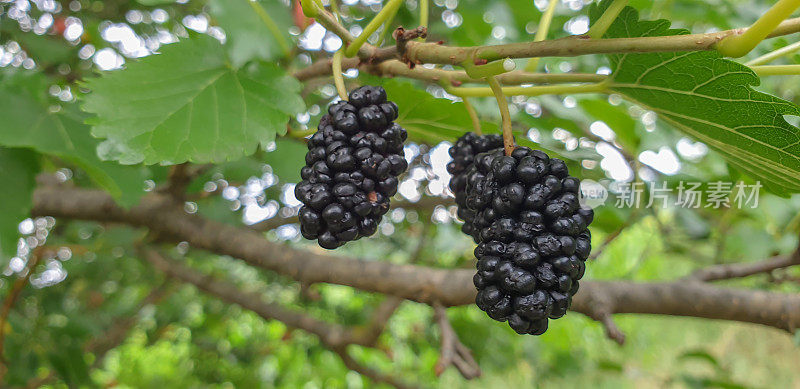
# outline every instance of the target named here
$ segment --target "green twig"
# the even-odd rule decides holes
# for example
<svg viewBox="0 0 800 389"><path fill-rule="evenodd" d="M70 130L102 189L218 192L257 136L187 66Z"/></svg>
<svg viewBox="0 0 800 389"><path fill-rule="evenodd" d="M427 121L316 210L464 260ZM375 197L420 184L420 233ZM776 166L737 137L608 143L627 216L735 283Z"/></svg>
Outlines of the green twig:
<svg viewBox="0 0 800 389"><path fill-rule="evenodd" d="M789 75L800 75L800 65L794 64L796 65L778 65L756 66L750 67L757 75L762 76Z"/></svg>
<svg viewBox="0 0 800 389"><path fill-rule="evenodd" d="M291 48L281 30L258 1L244 0L250 3L250 5L256 14L258 15L274 37L281 49L283 53L287 57L291 55Z"/></svg>
<svg viewBox="0 0 800 389"><path fill-rule="evenodd" d="M389 0L380 12L371 20L358 37L355 38L346 48L344 55L348 57L352 57L356 55L361 47L367 40L379 27L396 14L404 0Z"/></svg>
<svg viewBox="0 0 800 389"><path fill-rule="evenodd" d="M464 68L468 76L472 78L479 79L497 75L512 71L515 69L516 65L513 60L507 58L503 60L494 61L484 65L476 65L470 60L465 61L461 64Z"/></svg>
<svg viewBox="0 0 800 389"><path fill-rule="evenodd" d="M479 118L476 111L470 102L468 98L463 98L463 102L470 118L472 122L474 132L478 135L482 135L482 132Z"/></svg>
<svg viewBox="0 0 800 389"><path fill-rule="evenodd" d="M606 10L596 22L592 25L587 34L591 39L601 39L610 26L628 4L628 0L614 0L613 2Z"/></svg>
<svg viewBox="0 0 800 389"><path fill-rule="evenodd" d="M586 93L604 93L608 92L608 85L604 82L593 84L567 85L551 85L523 87L503 87L502 91L505 95L514 96L518 95L523 96L531 96ZM492 88L480 87L452 87L447 89L447 92L456 96L464 98L467 97L489 97L494 95Z"/></svg>
<svg viewBox="0 0 800 389"><path fill-rule="evenodd" d="M515 144L512 131L512 127L510 113L507 101L502 88L494 76L486 77L486 81L490 86L491 90L497 101L501 116L501 120L505 153L509 157L515 148Z"/></svg>
<svg viewBox="0 0 800 389"><path fill-rule="evenodd" d="M387 19L385 23L383 25L383 29L380 34L378 40L376 44L377 47L380 47L384 42L387 35L392 29L391 27L394 22L396 15L396 14L391 17L391 18Z"/></svg>
<svg viewBox="0 0 800 389"><path fill-rule="evenodd" d="M338 93L341 99L347 101L348 97L342 74L342 60L344 48L342 48L334 53L332 64L332 73L335 85Z"/></svg>
<svg viewBox="0 0 800 389"><path fill-rule="evenodd" d="M762 41L770 35L780 23L789 17L800 5L800 0L780 0L756 21L753 25L740 35L736 35L725 38L716 44L715 48L724 56L737 58L746 55Z"/></svg>
<svg viewBox="0 0 800 389"><path fill-rule="evenodd" d="M557 0L550 0L547 8L543 14L540 21L537 32L534 38L535 42L543 41L546 39L555 11L557 5L559 1ZM526 64L525 71L530 72L535 72L538 66L540 58L530 58Z"/></svg>
<svg viewBox="0 0 800 389"><path fill-rule="evenodd" d="M420 0L419 4L420 10L420 26L427 29L429 22L429 0ZM424 42L426 38L421 37L416 40Z"/></svg>
<svg viewBox="0 0 800 389"><path fill-rule="evenodd" d="M763 55L746 63L747 66L754 66L763 65L773 61L781 57L797 52L800 48L800 41L795 43L791 44Z"/></svg>

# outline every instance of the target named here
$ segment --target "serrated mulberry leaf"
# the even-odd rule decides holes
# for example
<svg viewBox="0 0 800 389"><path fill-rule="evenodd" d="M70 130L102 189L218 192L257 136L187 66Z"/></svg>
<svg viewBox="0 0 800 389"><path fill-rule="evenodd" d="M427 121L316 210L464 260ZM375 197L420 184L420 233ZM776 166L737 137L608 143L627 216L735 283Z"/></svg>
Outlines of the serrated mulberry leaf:
<svg viewBox="0 0 800 389"><path fill-rule="evenodd" d="M219 25L226 32L226 46L233 65L238 66L254 59L259 59L268 61L277 59L284 56L278 39L247 1L211 0L209 4L209 11ZM269 0L257 2L259 7L264 7L265 11L283 34L282 38L287 42L291 42L291 36L288 32L292 24L289 8L281 2Z"/></svg>
<svg viewBox="0 0 800 389"><path fill-rule="evenodd" d="M90 127L85 124L86 115L78 111L76 105L67 103L57 106L49 107L43 95L46 91L47 79L38 73L18 74L4 79L0 91L0 116L2 123L0 134L0 146L19 148L30 148L44 154L53 155L76 165L85 171L94 182L107 191L124 206L134 205L144 193L145 172L141 167L123 166L113 162L102 161L98 158L96 150L98 141L90 136Z"/></svg>
<svg viewBox="0 0 800 389"><path fill-rule="evenodd" d="M256 64L240 69L231 68L223 47L214 38L193 34L190 38L163 48L162 53L129 64L126 69L107 73L102 77L90 80L85 84L92 92L85 98L84 109L98 116L91 120L93 135L109 142L100 149L106 151L103 157L117 160L124 164L147 163L175 164L188 161L198 163L230 161L253 153L259 145L265 145L274 140L277 134L284 134L290 116L304 111L304 104L299 94L301 86L296 80L274 65Z"/></svg>
<svg viewBox="0 0 800 389"><path fill-rule="evenodd" d="M724 156L733 164L762 182L778 194L800 191L800 130L787 122L783 115L800 115L800 109L792 103L754 89L760 82L758 76L746 66L724 58L715 51L702 52L646 53L609 54L613 70L609 87L635 103L653 111L671 125L705 143ZM605 34L605 38L649 37L688 34L686 30L671 29L667 20L640 21L637 10L627 6ZM606 1L601 6L593 6L589 13L595 21L610 2Z"/></svg>
<svg viewBox="0 0 800 389"><path fill-rule="evenodd" d="M453 141L468 131L472 130L473 125L462 103L435 97L429 93L418 88L413 83L396 80L390 80L382 84L388 95L399 107L399 116L396 122L408 131L410 140L426 142L433 144L443 141ZM496 125L488 124L486 130L497 129Z"/></svg>

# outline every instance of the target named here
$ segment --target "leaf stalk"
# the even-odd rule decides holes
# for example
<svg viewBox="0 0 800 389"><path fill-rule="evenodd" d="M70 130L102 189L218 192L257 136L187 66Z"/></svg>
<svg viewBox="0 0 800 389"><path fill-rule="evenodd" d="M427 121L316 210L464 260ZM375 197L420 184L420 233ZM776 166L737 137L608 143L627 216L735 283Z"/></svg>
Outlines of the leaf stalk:
<svg viewBox="0 0 800 389"><path fill-rule="evenodd" d="M608 29L627 5L629 1L627 0L614 0L613 2L606 10L596 22L592 25L587 34L591 39L601 39Z"/></svg>
<svg viewBox="0 0 800 389"><path fill-rule="evenodd" d="M766 38L786 19L800 6L800 0L780 0L763 15L749 28L744 33L727 37L716 44L715 48L724 56L738 58L744 56L754 49L758 44Z"/></svg>
<svg viewBox="0 0 800 389"><path fill-rule="evenodd" d="M548 6L542 16L539 24L537 32L534 38L536 42L544 41L547 37L555 11L555 9L559 1L557 0L550 0ZM529 58L524 71L531 72L535 72L538 67L540 57Z"/></svg>
<svg viewBox="0 0 800 389"><path fill-rule="evenodd" d="M755 66L750 67L757 75L762 76L789 75L800 75L800 65L795 64L793 65L775 65Z"/></svg>
<svg viewBox="0 0 800 389"><path fill-rule="evenodd" d="M429 0L420 0L419 4L420 10L420 26L427 28L429 23ZM425 41L425 37L417 38L417 41Z"/></svg>
<svg viewBox="0 0 800 389"><path fill-rule="evenodd" d="M775 60L780 58L791 54L797 52L800 48L800 42L797 42L770 52L764 55L750 61L745 64L748 66L753 66L764 65Z"/></svg>
<svg viewBox="0 0 800 389"><path fill-rule="evenodd" d="M258 1L244 0L249 2L251 7L254 11L261 19L275 39L280 47L285 57L291 56L291 48L288 43L277 24L275 22L269 15L263 7Z"/></svg>
<svg viewBox="0 0 800 389"><path fill-rule="evenodd" d="M389 0L385 6L381 10L368 24L364 29L361 34L354 39L346 48L344 54L347 57L354 57L358 52L362 45L366 42L370 35L377 31L379 27L396 14L404 0Z"/></svg>

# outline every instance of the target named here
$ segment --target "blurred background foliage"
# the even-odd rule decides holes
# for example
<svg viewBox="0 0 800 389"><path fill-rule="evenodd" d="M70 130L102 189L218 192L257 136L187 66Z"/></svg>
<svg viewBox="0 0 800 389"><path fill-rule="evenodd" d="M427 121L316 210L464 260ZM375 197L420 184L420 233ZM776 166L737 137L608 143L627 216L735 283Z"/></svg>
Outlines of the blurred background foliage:
<svg viewBox="0 0 800 389"><path fill-rule="evenodd" d="M31 272L30 285L24 288L5 325L4 357L9 367L4 386L219 387L360 388L374 385L349 369L314 337L166 279L137 257L135 245L147 239L145 231L114 225L40 218L26 220L4 235L22 238L16 248L4 246L0 295L5 297L19 280ZM53 120L53 127L63 122L68 136L52 145L30 144L19 136L0 142L13 150L36 150L26 157L43 171L80 186L100 186L128 205L167 181L167 166L123 166L99 160L95 149L100 142L90 137L78 109L87 81L102 72L113 72L197 32L222 40L231 65L265 67L268 61L289 72L331 55L342 41L298 13L296 5L284 0L258 1L277 24L279 39L244 0L0 0L0 113L0 139L13 132L12 121ZM467 383L453 368L437 378L433 372L440 348L431 308L406 301L391 320L378 349L357 349L356 359L425 386L456 387L707 387L740 388L800 387L800 339L771 328L688 318L632 316L616 318L628 341L623 347L607 339L599 324L575 312L554 323L543 337L520 337L473 306L449 309L450 321L483 369L483 377ZM594 247L619 234L587 268L586 279L675 280L710 264L755 261L796 249L800 224L800 197L782 198L764 192L757 209L600 208L592 229ZM719 156L656 119L654 114L610 96L513 97L514 126L520 140L535 142L568 160L574 176L591 179L666 181L674 188L681 181L748 181ZM304 145L282 136L247 156L215 164L191 184L185 210L234 225L270 223L296 214L297 202L291 194L303 161ZM382 297L340 286L314 285L309 292L286 278L246 266L239 261L194 250L182 243L169 249L193 268L226 278L271 300L344 325L362 325ZM454 210L440 206L432 210L410 208L390 212L376 237L346 245L340 254L401 263L408 261L420 235L428 237L419 263L440 267L473 267L472 242L460 233ZM547 0L433 0L431 7L430 40L456 45L480 45L531 40ZM703 32L747 26L775 1L767 0L631 0L644 19L667 18L676 26ZM406 155L413 161L400 192L408 200L447 195L447 144L457 136L433 125L416 124ZM470 129L465 111L438 87L401 79L388 81L350 70L347 84L383 83L402 110L419 100L448 112L448 125ZM330 78L306 81L301 92L306 108L292 117L287 126L294 133L313 129L335 94ZM586 32L588 0L560 0L550 36L557 37ZM0 217L22 220L18 207L32 181L0 169L4 183ZM729 286L799 293L797 268L778 279L764 275L722 283ZM548 72L595 72L609 65L603 56L542 59ZM344 23L357 33L375 12L380 1L343 0ZM765 78L758 89L797 102L796 78ZM297 225L287 224L265 232L265 238L319 251L299 237ZM474 102L489 131L500 121L495 103L489 97ZM417 0L406 0L394 24L413 28L418 22ZM751 57L794 42L791 36L764 42ZM429 116L424 104L407 113L410 118ZM64 149L62 145L80 138L86 149ZM131 318L130 330L120 336L112 331ZM33 109L27 120L13 115ZM37 247L56 248L34 256ZM782 61L800 63L797 54Z"/></svg>

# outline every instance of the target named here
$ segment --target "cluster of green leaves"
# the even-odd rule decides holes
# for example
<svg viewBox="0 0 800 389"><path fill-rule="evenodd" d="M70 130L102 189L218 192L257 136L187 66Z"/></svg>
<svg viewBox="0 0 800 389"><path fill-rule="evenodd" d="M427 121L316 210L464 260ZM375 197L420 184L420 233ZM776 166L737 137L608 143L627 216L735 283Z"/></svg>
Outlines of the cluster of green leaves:
<svg viewBox="0 0 800 389"><path fill-rule="evenodd" d="M658 113L659 118L708 145L725 156L733 165L759 179L775 192L785 194L800 191L800 130L787 122L784 116L800 116L800 109L793 103L753 89L760 81L752 70L734 61L722 58L719 53L705 52L626 54L612 54L610 58L613 70L610 88L638 105ZM668 20L640 21L636 9L627 6L604 35L609 38L651 37L689 34L688 30L670 29ZM597 20L611 2L607 1L590 9L591 18Z"/></svg>

